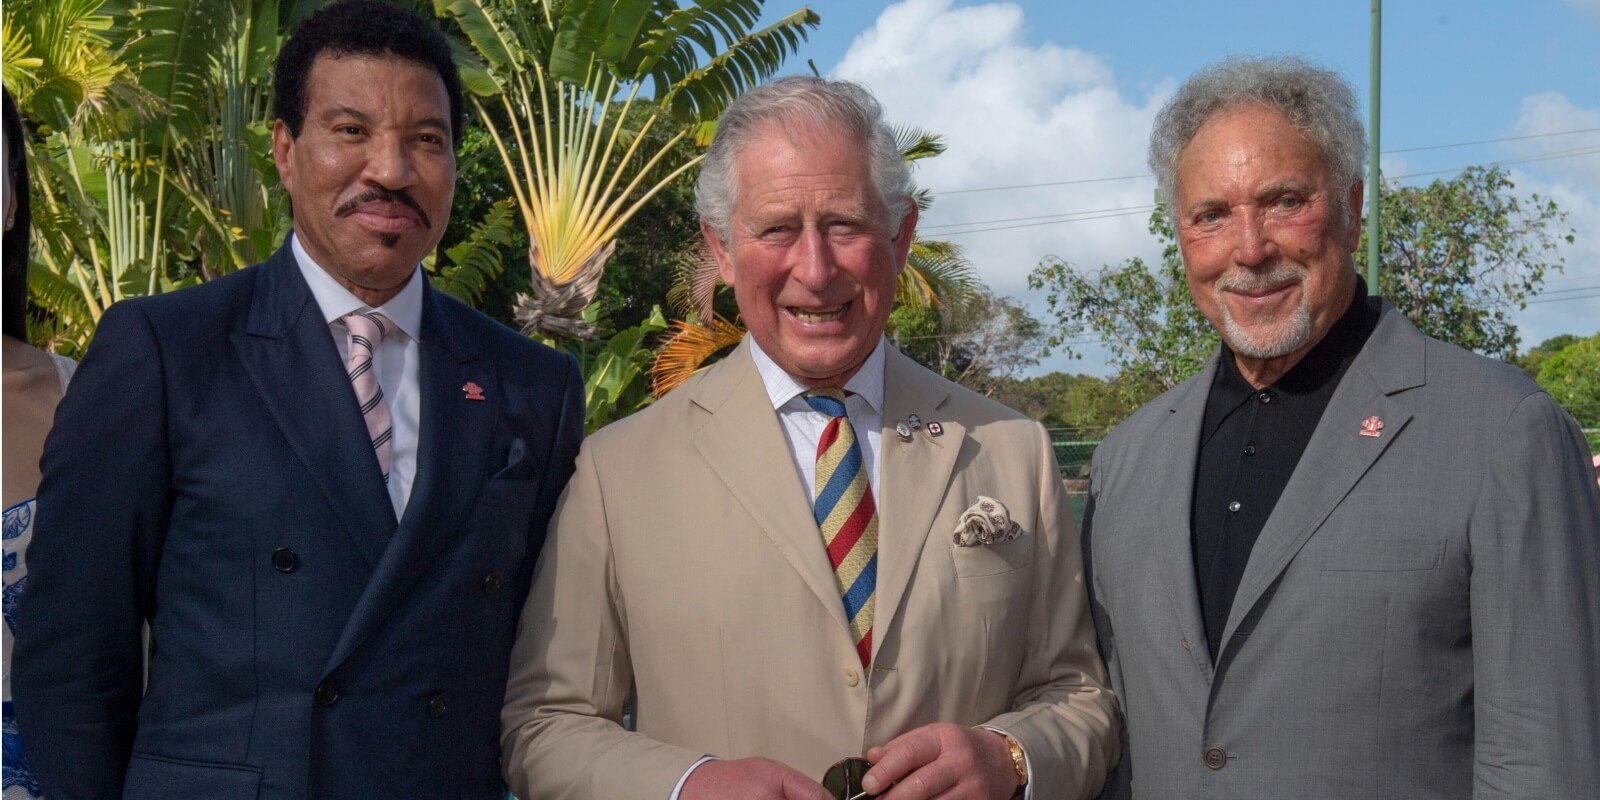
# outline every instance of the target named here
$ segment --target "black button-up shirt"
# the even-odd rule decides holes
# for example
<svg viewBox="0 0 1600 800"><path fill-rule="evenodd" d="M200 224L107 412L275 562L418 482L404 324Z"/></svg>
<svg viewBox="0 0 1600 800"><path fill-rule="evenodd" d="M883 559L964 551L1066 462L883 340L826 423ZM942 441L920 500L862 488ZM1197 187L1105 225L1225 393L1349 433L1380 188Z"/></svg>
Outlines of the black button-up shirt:
<svg viewBox="0 0 1600 800"><path fill-rule="evenodd" d="M1258 391L1249 384L1236 366L1234 352L1224 343L1206 405L1197 460L1191 515L1191 528L1195 573L1208 647L1215 661L1238 586L1257 538L1294 471L1338 383L1375 328L1380 314L1380 301L1368 297L1363 283L1358 280L1354 300L1326 336L1274 384Z"/></svg>

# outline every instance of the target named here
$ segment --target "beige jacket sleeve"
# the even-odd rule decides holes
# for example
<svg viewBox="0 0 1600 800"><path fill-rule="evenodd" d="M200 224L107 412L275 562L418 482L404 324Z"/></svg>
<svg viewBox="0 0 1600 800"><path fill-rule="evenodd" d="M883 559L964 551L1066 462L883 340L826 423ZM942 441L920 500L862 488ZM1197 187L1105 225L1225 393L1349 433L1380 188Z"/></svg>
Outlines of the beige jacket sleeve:
<svg viewBox="0 0 1600 800"><path fill-rule="evenodd" d="M1119 754L1116 705L1095 640L1084 582L1082 553L1068 498L1044 430L1036 426L1040 462L1039 517L1042 535L1037 537L1035 560L1042 568L1037 572L1026 642L995 642L993 646L1026 647L1019 689L1011 711L985 723L1008 732L1023 746L1031 770L1029 792L1033 798L1092 798L1099 793L1108 770L1116 764Z"/></svg>
<svg viewBox="0 0 1600 800"><path fill-rule="evenodd" d="M559 502L521 619L513 652L502 722L502 763L509 786L518 797L551 800L666 800L685 771L705 754L670 746L624 730L619 723L633 680L627 637L627 611L616 580L602 491L591 448L586 444L578 459L575 473Z"/></svg>

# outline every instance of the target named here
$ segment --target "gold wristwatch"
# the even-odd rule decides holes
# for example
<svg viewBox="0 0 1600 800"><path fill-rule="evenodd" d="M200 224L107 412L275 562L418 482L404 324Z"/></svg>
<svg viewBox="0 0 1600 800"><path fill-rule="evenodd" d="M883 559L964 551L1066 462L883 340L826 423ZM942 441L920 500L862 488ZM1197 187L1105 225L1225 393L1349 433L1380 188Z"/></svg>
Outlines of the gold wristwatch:
<svg viewBox="0 0 1600 800"><path fill-rule="evenodd" d="M1026 760L1022 746L1013 736L1006 734L1004 738L1015 770L1019 790L1027 785L1029 778Z"/></svg>

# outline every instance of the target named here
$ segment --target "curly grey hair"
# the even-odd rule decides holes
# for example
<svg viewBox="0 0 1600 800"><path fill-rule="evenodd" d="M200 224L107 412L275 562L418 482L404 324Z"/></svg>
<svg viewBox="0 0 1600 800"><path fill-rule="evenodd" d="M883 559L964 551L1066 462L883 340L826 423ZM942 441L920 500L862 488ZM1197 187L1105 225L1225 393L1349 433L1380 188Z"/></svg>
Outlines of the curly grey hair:
<svg viewBox="0 0 1600 800"><path fill-rule="evenodd" d="M729 238L733 208L737 198L736 160L744 147L771 122L791 129L812 124L842 130L856 142L866 146L873 186L886 211L889 232L896 231L910 208L913 185L908 163L902 158L893 133L884 120L881 106L866 89L852 82L830 80L808 76L791 76L757 87L734 101L718 120L716 136L703 161L695 192L695 207L700 216L725 243Z"/></svg>
<svg viewBox="0 0 1600 800"><path fill-rule="evenodd" d="M1362 178L1366 146L1365 132L1351 87L1340 75L1295 57L1272 57L1258 58L1234 56L1212 65L1192 75L1157 115L1148 152L1148 164L1157 177L1161 196L1169 206L1176 200L1178 162L1182 152L1204 124L1217 113L1242 106L1259 105L1281 113L1317 146L1339 190L1338 205L1344 210L1346 191Z"/></svg>

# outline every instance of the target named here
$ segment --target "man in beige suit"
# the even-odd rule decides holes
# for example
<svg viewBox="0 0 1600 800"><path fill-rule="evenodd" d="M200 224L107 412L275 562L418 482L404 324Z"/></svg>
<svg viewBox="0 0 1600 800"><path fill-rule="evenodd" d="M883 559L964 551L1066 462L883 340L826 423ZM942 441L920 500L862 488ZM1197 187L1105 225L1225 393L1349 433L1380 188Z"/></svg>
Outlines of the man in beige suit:
<svg viewBox="0 0 1600 800"><path fill-rule="evenodd" d="M1094 795L1117 754L1113 707L1087 612L1077 536L1046 435L1038 424L923 369L884 342L883 332L917 220L909 175L874 99L855 85L806 77L783 79L749 93L725 112L696 189L703 230L751 333L730 356L650 408L590 437L558 509L521 622L503 719L504 768L516 795L533 800L827 799L817 780L837 759L864 756L873 763L863 788L886 798L1078 798ZM619 724L631 693L637 733Z"/></svg>

